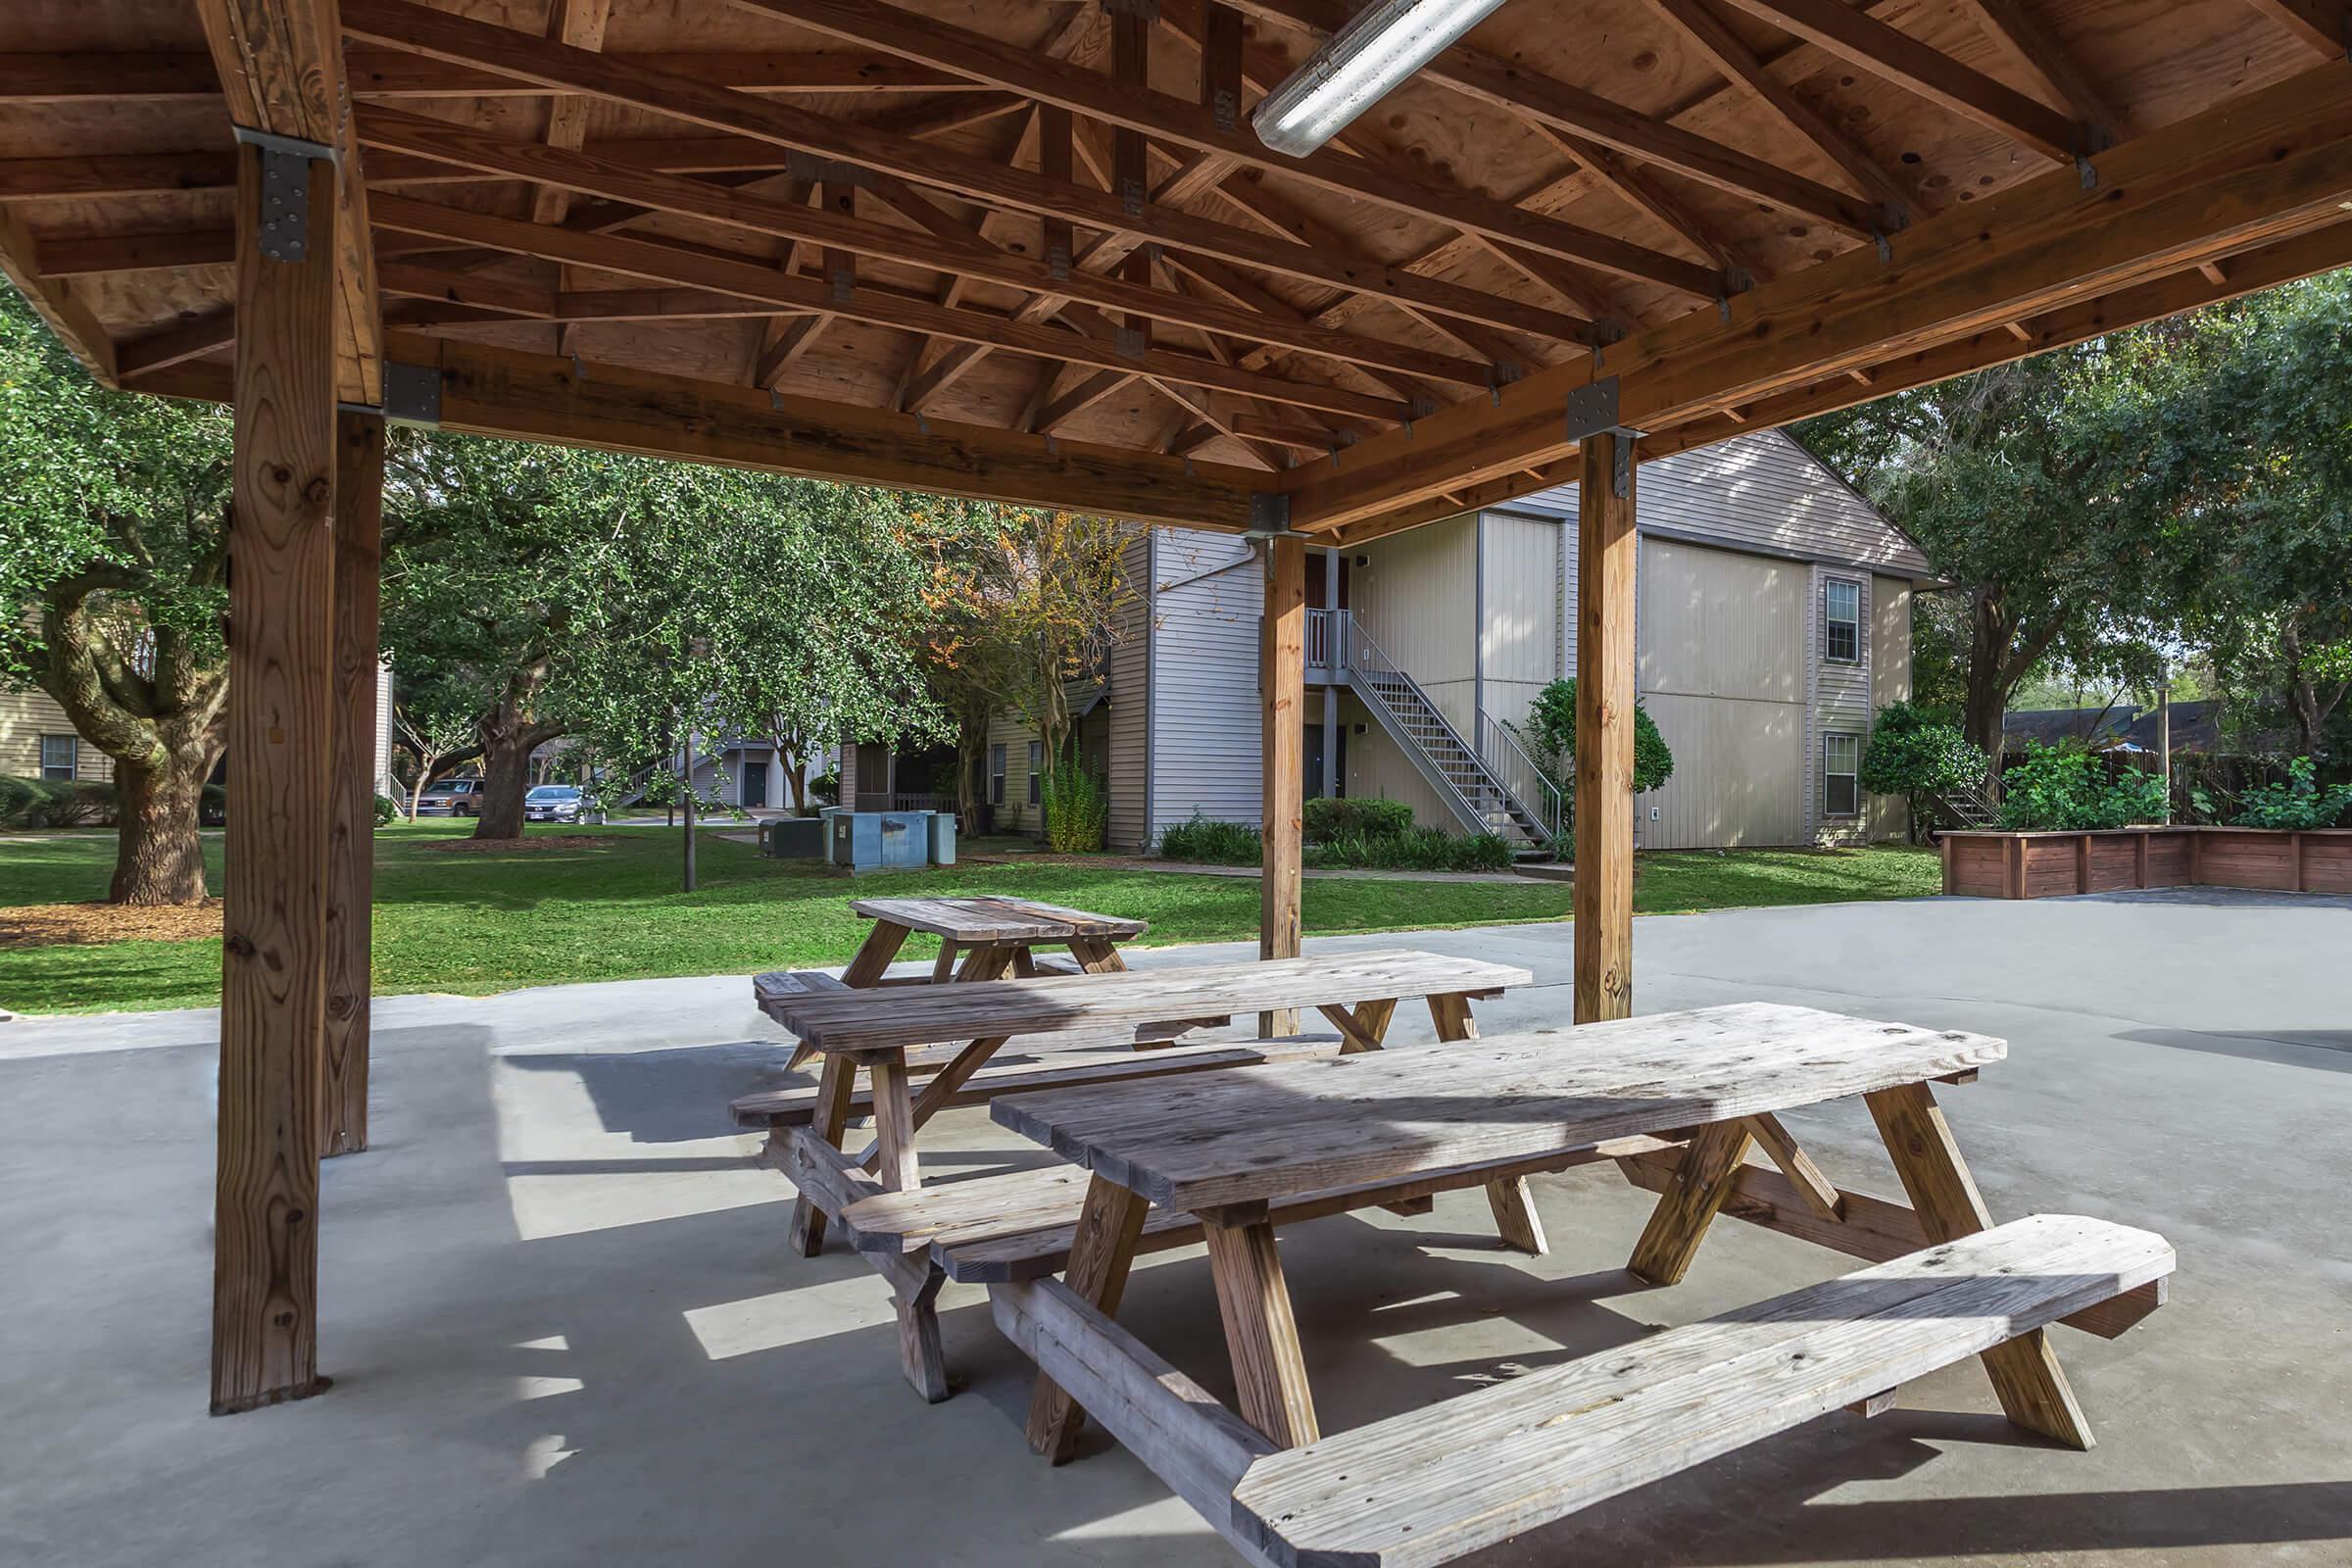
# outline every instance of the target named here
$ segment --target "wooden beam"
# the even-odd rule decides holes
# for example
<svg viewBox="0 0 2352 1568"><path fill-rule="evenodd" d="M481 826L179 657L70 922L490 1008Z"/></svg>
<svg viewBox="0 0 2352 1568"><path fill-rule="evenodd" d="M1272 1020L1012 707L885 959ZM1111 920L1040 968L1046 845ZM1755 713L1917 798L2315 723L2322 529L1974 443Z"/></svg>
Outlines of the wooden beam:
<svg viewBox="0 0 2352 1568"><path fill-rule="evenodd" d="M0 200L24 200L101 196L143 196L233 186L235 178L235 159L225 152L205 151L147 154L0 159Z"/></svg>
<svg viewBox="0 0 2352 1568"><path fill-rule="evenodd" d="M230 540L228 790L212 1358L212 1411L223 1415L312 1395L323 1387L317 1370L317 1281L321 1038L324 1024L332 714L335 432L340 257L335 166L319 159L305 164L311 194L302 259L277 261L263 252L263 152L240 148L237 366Z"/></svg>
<svg viewBox="0 0 2352 1568"><path fill-rule="evenodd" d="M612 234L586 234L382 195L376 203L378 221L387 227L767 301L793 312L825 314L1058 360L1211 386L1275 401L1391 421L1400 420L1409 412L1394 402L1329 386L1235 369L1206 359L1161 349L1133 353L1080 334L872 288L854 288L846 299L825 283L788 275L764 265L669 243Z"/></svg>
<svg viewBox="0 0 2352 1568"><path fill-rule="evenodd" d="M1585 228L1392 169L1368 170L1360 161L1327 149L1300 159L1273 153L1246 126L1220 128L1211 110L1148 88L1139 90L1078 66L1045 59L992 37L871 0L729 0L740 8L779 17L860 45L949 69L1140 134L1146 134L1409 215L1466 229L1711 300L1721 289L1721 279L1703 268Z"/></svg>
<svg viewBox="0 0 2352 1568"><path fill-rule="evenodd" d="M612 0L551 0L547 36L572 47L593 51L602 50ZM592 101L579 95L556 95L550 103L544 142L549 148L576 150L583 146ZM534 222L551 223L563 221L572 194L565 186L542 186L533 193L531 216Z"/></svg>
<svg viewBox="0 0 2352 1568"><path fill-rule="evenodd" d="M1592 435L1583 442L1578 522L1575 875L1572 893L1573 1016L1578 1024L1631 1016L1632 1007L1633 774L1635 712L1637 534L1635 466L1623 447L1631 438L1621 431Z"/></svg>
<svg viewBox="0 0 2352 1568"><path fill-rule="evenodd" d="M1838 167L1853 190L1880 203L1890 214L1906 214L1918 204L1917 197L1858 145L1798 95L1702 0L1651 0L1652 4L1684 32L1733 87L1760 102L1792 133L1811 145Z"/></svg>
<svg viewBox="0 0 2352 1568"><path fill-rule="evenodd" d="M754 232L891 262L901 262L1197 328L1281 344L1304 352L1481 387L1489 380L1486 366L1459 358L1199 300L1072 268L1060 278L1048 259L1013 255L987 241L914 189L887 176L877 176L876 196L921 224L922 232L858 218L838 203L816 207L651 171L625 168L594 157L484 134L395 111L370 109L360 116L360 133L365 143L535 180Z"/></svg>
<svg viewBox="0 0 2352 1568"><path fill-rule="evenodd" d="M1096 227L1337 287L1359 289L1537 335L1574 340L1579 329L1568 318L1493 294L1397 271L1365 273L1316 255L1309 247L1288 244L1154 204L1133 214L1111 193L1080 183L1052 181L997 163L790 106L655 72L400 0L347 0L344 26L351 33L442 58L475 62L521 78L585 91L664 115L892 173L992 206L1083 222Z"/></svg>
<svg viewBox="0 0 2352 1568"><path fill-rule="evenodd" d="M2246 0L2249 5L2275 24L2288 31L2307 47L2331 58L2343 56L2352 46L2352 5L2340 0Z"/></svg>
<svg viewBox="0 0 2352 1568"><path fill-rule="evenodd" d="M2055 161L2066 162L2094 149L2089 127L1962 64L1886 24L1849 7L1844 0L1728 0L1731 4L1891 83L2000 133Z"/></svg>
<svg viewBox="0 0 2352 1568"><path fill-rule="evenodd" d="M131 233L50 239L37 243L37 260L43 275L52 278L156 270L177 272L192 267L223 266L234 260L234 230L223 228Z"/></svg>
<svg viewBox="0 0 2352 1568"><path fill-rule="evenodd" d="M1423 69L1418 78L1446 86L1516 114L1543 120L1560 128L1725 191L1819 221L1851 235L1865 236L1888 225L1886 216L1842 192L1557 79L1465 44L1455 44ZM1241 9L1329 34L1345 24L1351 8L1343 0L1236 0Z"/></svg>
<svg viewBox="0 0 2352 1568"><path fill-rule="evenodd" d="M1974 12L1983 31L2019 67L2037 81L2043 101L2081 121L2108 139L2131 133L2131 127L2103 93L2090 81L2078 61L2019 0L1964 0L1968 9Z"/></svg>
<svg viewBox="0 0 2352 1568"><path fill-rule="evenodd" d="M1304 727L1305 547L1301 538L1285 532L1265 541L1264 607L1261 627L1261 913L1259 950L1261 958L1294 957L1300 953ZM1296 1011L1260 1014L1260 1035L1270 1038L1294 1034L1298 1026Z"/></svg>
<svg viewBox="0 0 2352 1568"><path fill-rule="evenodd" d="M389 344L397 361L436 368L442 378L442 428L1026 505L1102 513L1141 520L1238 532L1250 525L1252 494L1270 478L1248 469L1076 442L1045 440L1004 430L851 407L834 401L778 396L745 387L588 362L575 373L571 360L470 343L394 335Z"/></svg>
<svg viewBox="0 0 2352 1568"><path fill-rule="evenodd" d="M1607 349L1597 369L1590 360L1571 360L1500 390L1498 400L1455 405L1416 423L1410 441L1392 431L1357 445L1335 473L1319 466L1286 474L1295 526L1313 532L1400 510L1430 496L1550 464L1573 448L1558 414L1567 396L1601 375L1624 376L1626 424L1652 432L1853 368L1863 368L1932 344L2333 220L2352 192L2352 122L2341 111L2352 94L2352 63L2335 63L2093 157L2090 186L2076 170L2055 172L1932 218L1888 238L1887 259L1862 248L1731 299L1728 319L1701 312L1642 331Z"/></svg>
<svg viewBox="0 0 2352 1568"><path fill-rule="evenodd" d="M117 354L119 371L124 382L135 382L156 372L214 353L228 346L235 338L236 314L233 303L121 345Z"/></svg>
<svg viewBox="0 0 2352 1568"><path fill-rule="evenodd" d="M98 382L110 386L118 384L116 349L110 334L86 305L63 282L44 274L37 246L14 210L0 207L0 270L51 329Z"/></svg>
<svg viewBox="0 0 2352 1568"><path fill-rule="evenodd" d="M332 194L342 214L334 231L341 253L337 259L337 392L342 401L373 407L381 406L381 330L365 183L350 129L350 108L335 0L194 0L209 42L232 124L334 149L339 176Z"/></svg>
<svg viewBox="0 0 2352 1568"><path fill-rule="evenodd" d="M380 657L378 629L384 421L370 413L346 411L337 414L334 531L331 822L327 856L320 1155L324 1158L359 1152L368 1147L371 991L371 889L375 815Z"/></svg>

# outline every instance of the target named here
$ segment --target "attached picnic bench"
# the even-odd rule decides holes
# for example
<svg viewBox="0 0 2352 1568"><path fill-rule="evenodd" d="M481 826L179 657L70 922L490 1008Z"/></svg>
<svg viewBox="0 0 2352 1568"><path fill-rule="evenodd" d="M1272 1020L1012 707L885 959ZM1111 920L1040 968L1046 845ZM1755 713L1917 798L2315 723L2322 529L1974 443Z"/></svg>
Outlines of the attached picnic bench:
<svg viewBox="0 0 2352 1568"><path fill-rule="evenodd" d="M1254 1562L1335 1565L1440 1563L1845 1404L1876 1413L1902 1382L1979 1354L2011 1420L2071 1446L2088 1446L2089 1431L2042 1330L2053 1321L2118 1334L2162 1303L2173 1253L2159 1238L2096 1221L2047 1216L1995 1229L1928 1086L1972 1078L2006 1054L1999 1040L1769 1004L1741 1005L1133 1085L1116 1094L1077 1087L995 1102L992 1114L1090 1173L1061 1280L1012 1274L990 1289L998 1322L1041 1367L1028 1424L1031 1445L1058 1462L1089 1410ZM1324 1194L1413 1182L1458 1185L1515 1162L1607 1158L1660 1197L1628 1266L1652 1284L1679 1281L1718 1211L1878 1260L1846 1278L1327 1440L1320 1432L1274 1228ZM1195 1227L1205 1244L1239 1396L1239 1413L1225 1409L1113 1322L1134 1255ZM1778 1112L1860 1094L1912 1200L1909 1207L1836 1189L1788 1135ZM963 1240L952 1224L933 1233L933 1253L962 1264Z"/></svg>
<svg viewBox="0 0 2352 1568"><path fill-rule="evenodd" d="M857 1231L860 1250L894 1285L907 1380L929 1400L948 1395L933 1304L956 1255L928 1256L933 1205L968 1213L976 1203L997 1217L991 1226L960 1225L961 1247L1005 1246L969 1265L1022 1278L1060 1265L1068 1246L1049 1234L1076 1226L1083 1200L1017 1173L957 1183L935 1194L922 1191L913 1135L940 1110L1013 1094L1075 1086L1118 1094L1149 1080L1202 1077L1379 1050L1400 1000L1424 998L1440 1036L1456 1041L1474 1033L1470 1002L1533 980L1525 969L1423 953L1382 951L1319 957L866 989L774 986L760 992L764 1008L825 1061L818 1086L744 1097L733 1106L740 1124L767 1129L769 1156L797 1185L791 1241L807 1256L821 1249L827 1219L883 1194L899 1195L899 1206ZM1317 1010L1339 1027L1336 1035L1160 1046L1185 1021L1223 1023L1236 1013ZM1517 1176L1489 1183L1506 1238L1531 1250L1542 1246ZM876 1141L857 1157L841 1152L844 1129L858 1108L873 1115ZM1000 1063L993 1059L1015 1041L1035 1055ZM942 1048L954 1054L920 1078L913 1069ZM1427 1202L1423 1193L1395 1195L1395 1203ZM856 1078L861 1067L870 1081L861 1096Z"/></svg>

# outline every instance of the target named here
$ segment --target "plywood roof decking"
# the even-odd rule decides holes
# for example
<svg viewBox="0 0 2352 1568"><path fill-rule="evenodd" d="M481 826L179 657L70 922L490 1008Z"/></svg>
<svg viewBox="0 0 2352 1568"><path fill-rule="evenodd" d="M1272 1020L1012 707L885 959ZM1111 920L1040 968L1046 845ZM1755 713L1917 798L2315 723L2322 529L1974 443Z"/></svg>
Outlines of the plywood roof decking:
<svg viewBox="0 0 2352 1568"><path fill-rule="evenodd" d="M609 0L551 19L549 0L339 0L388 328L424 337L685 379L670 403L774 392L810 418L827 405L921 416L908 442L946 426L1006 433L970 449L1041 451L1033 480L963 488L1030 500L1054 492L1060 451L1134 452L1175 516L1201 476L1221 496L1286 490L1303 526L1373 532L1542 485L1561 453L1502 428L1583 372L1595 344L1759 324L1812 273L1918 226L2071 171L2072 152L2157 136L2220 105L2311 81L2339 0L1515 0L1306 164L1272 159L1214 100L1237 87L1240 115L1348 15L1348 0L1159 0L1123 67L1107 11L1047 0ZM200 13L182 0L24 0L0 15L0 256L48 313L135 387L217 389L229 348L230 124ZM1889 326L1883 358L1673 407L1653 449L1684 447L2228 292L2156 238L2142 272L2108 270L2115 290L1928 337ZM2320 204L2272 228L2239 221L2220 270L2266 281L2352 259L2352 228ZM516 433L604 440L603 425L548 416ZM1052 214L1070 219L1075 276L1048 259ZM534 359L475 359L489 382L541 375ZM1140 147L1150 201L1127 202L1118 167ZM758 462L750 430L740 446L681 453ZM1436 468L1408 484L1389 471L1426 453ZM818 452L777 466L832 472ZM1475 466L1472 447L1529 460Z"/></svg>

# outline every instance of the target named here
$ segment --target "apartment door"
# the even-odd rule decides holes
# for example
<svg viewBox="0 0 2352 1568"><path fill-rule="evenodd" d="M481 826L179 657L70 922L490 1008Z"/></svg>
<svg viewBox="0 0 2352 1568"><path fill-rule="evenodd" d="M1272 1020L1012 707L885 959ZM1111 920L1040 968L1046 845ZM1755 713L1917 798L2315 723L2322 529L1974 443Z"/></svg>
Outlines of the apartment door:
<svg viewBox="0 0 2352 1568"><path fill-rule="evenodd" d="M741 789L739 804L745 807L764 807L766 803L769 763L765 760L747 760L742 767Z"/></svg>
<svg viewBox="0 0 2352 1568"><path fill-rule="evenodd" d="M1305 797L1312 798L1326 794L1324 779L1324 728L1317 718L1305 724L1302 771ZM1347 725L1336 725L1337 743L1334 760L1336 787L1327 792L1336 795L1345 793Z"/></svg>

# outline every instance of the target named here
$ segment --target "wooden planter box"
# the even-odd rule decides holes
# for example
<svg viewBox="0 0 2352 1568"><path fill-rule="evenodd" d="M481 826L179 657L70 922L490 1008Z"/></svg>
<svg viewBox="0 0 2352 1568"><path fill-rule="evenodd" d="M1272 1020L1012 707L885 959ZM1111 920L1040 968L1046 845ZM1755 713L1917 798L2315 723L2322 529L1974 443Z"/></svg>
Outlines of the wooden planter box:
<svg viewBox="0 0 2352 1568"><path fill-rule="evenodd" d="M2246 828L2175 826L2054 832L1949 832L1942 836L1943 890L1945 894L2020 899L2169 886L2201 885L2280 891L2352 894L2352 827L2294 832Z"/></svg>

